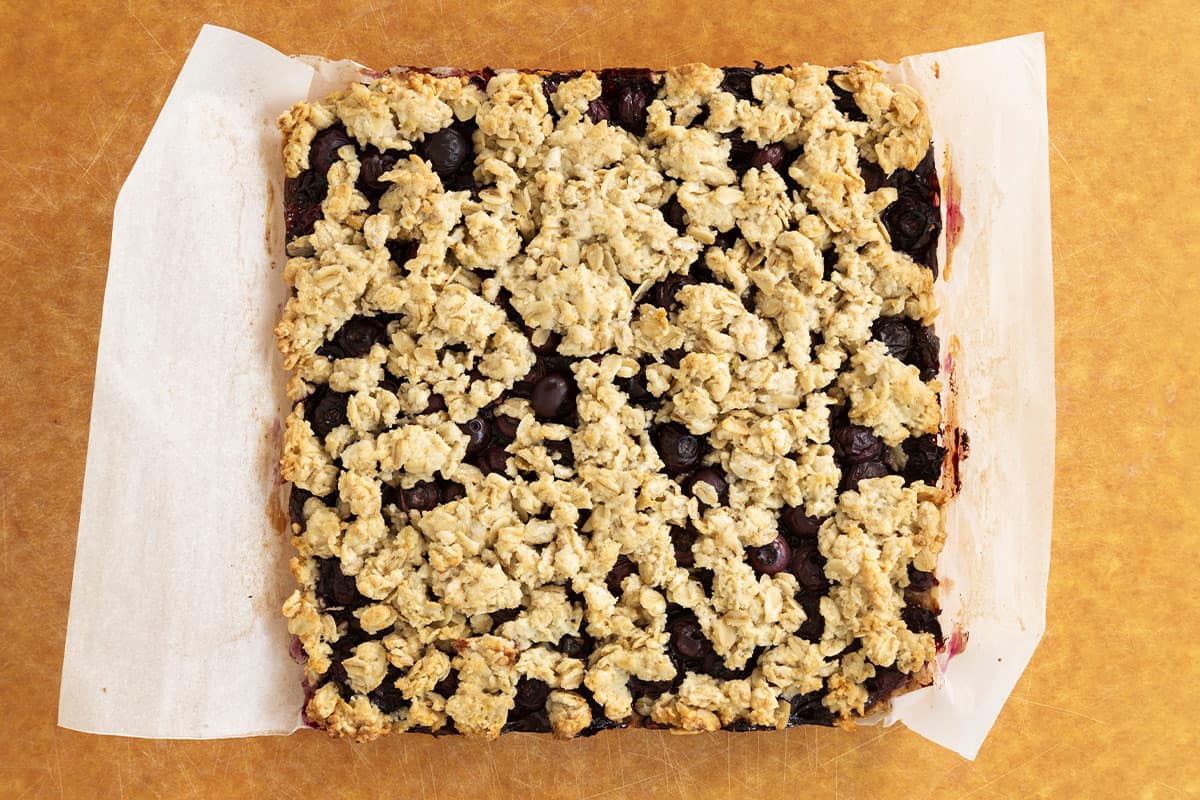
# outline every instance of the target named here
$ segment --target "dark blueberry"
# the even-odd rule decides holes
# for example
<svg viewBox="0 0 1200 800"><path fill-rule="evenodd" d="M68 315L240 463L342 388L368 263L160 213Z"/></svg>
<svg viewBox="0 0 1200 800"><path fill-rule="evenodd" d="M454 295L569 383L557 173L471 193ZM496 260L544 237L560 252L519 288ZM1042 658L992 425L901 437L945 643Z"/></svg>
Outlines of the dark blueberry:
<svg viewBox="0 0 1200 800"><path fill-rule="evenodd" d="M825 624L823 616L820 611L820 593L810 592L800 594L798 598L806 615L806 619L797 632L799 636L813 643L819 642L822 637Z"/></svg>
<svg viewBox="0 0 1200 800"><path fill-rule="evenodd" d="M672 274L654 286L651 291L652 302L657 306L668 309L673 308L677 302L676 296L680 290L687 286L697 285L699 281L689 275Z"/></svg>
<svg viewBox="0 0 1200 800"><path fill-rule="evenodd" d="M313 396L308 399L313 402L311 406L306 407L306 415L315 435L322 438L329 434L334 428L348 423L347 406L349 395L335 392L323 387Z"/></svg>
<svg viewBox="0 0 1200 800"><path fill-rule="evenodd" d="M883 477L893 473L886 465L879 461L868 461L850 465L843 473L839 491L850 491L855 490L861 480Z"/></svg>
<svg viewBox="0 0 1200 800"><path fill-rule="evenodd" d="M908 571L909 582L908 589L918 592L923 592L931 589L939 583L932 572L927 572L916 569L914 565L910 565Z"/></svg>
<svg viewBox="0 0 1200 800"><path fill-rule="evenodd" d="M609 120L610 116L608 108L604 101L600 99L596 99L589 102L587 112L587 117L595 124Z"/></svg>
<svg viewBox="0 0 1200 800"><path fill-rule="evenodd" d="M534 352L539 355L550 355L556 353L562 338L560 333L555 332L550 332L545 341L539 345L534 345L531 340L531 346ZM531 330L526 333L532 334Z"/></svg>
<svg viewBox="0 0 1200 800"><path fill-rule="evenodd" d="M486 474L496 473L505 474L507 466L508 454L503 447L489 447L477 458L476 462L480 469Z"/></svg>
<svg viewBox="0 0 1200 800"><path fill-rule="evenodd" d="M682 487L687 494L695 496L694 487L701 482L709 484L715 491L718 497L718 503L723 503L727 496L728 485L722 471L715 467L705 467L689 475L683 482Z"/></svg>
<svg viewBox="0 0 1200 800"><path fill-rule="evenodd" d="M314 170L307 170L295 178L288 178L285 182L284 190L285 202L285 220L288 238L294 238L312 233L315 221L323 218L322 202L326 194L328 187L325 175Z"/></svg>
<svg viewBox="0 0 1200 800"><path fill-rule="evenodd" d="M382 683L368 694L370 700L383 714L391 714L407 706L408 702L403 696L402 691L395 686L395 681L401 677L403 673L394 666L390 666Z"/></svg>
<svg viewBox="0 0 1200 800"><path fill-rule="evenodd" d="M313 495L308 491L293 485L289 497L289 514L291 522L297 524L304 524L303 508L306 502Z"/></svg>
<svg viewBox="0 0 1200 800"><path fill-rule="evenodd" d="M380 193L387 189L391 184L380 180L381 176L395 167L398 159L397 154L389 152L381 152L371 147L360 159L361 164L357 184L360 189L375 193Z"/></svg>
<svg viewBox="0 0 1200 800"><path fill-rule="evenodd" d="M403 241L397 240L390 240L385 244L391 258L399 267L403 268L408 261L415 257L419 246L418 241L408 240Z"/></svg>
<svg viewBox="0 0 1200 800"><path fill-rule="evenodd" d="M831 433L831 439L835 454L839 461L850 464L854 464L877 459L883 448L883 441L871 429L864 426L850 424L834 428Z"/></svg>
<svg viewBox="0 0 1200 800"><path fill-rule="evenodd" d="M827 84L834 94L835 108L852 121L864 122L868 119L858 106L851 91L843 89L835 83L831 74Z"/></svg>
<svg viewBox="0 0 1200 800"><path fill-rule="evenodd" d="M439 485L439 493L443 502L447 503L464 497L466 493L465 487L456 482L446 481L442 481Z"/></svg>
<svg viewBox="0 0 1200 800"><path fill-rule="evenodd" d="M662 362L674 368L679 368L681 361L687 354L687 350L681 347L670 350L664 352L662 356Z"/></svg>
<svg viewBox="0 0 1200 800"><path fill-rule="evenodd" d="M781 521L785 531L797 539L815 538L819 532L823 520L805 515L803 507L788 507L781 516Z"/></svg>
<svg viewBox="0 0 1200 800"><path fill-rule="evenodd" d="M774 575L787 569L792 557L792 551L787 541L782 536L778 536L771 542L762 546L748 548L746 557L749 564L760 574Z"/></svg>
<svg viewBox="0 0 1200 800"><path fill-rule="evenodd" d="M543 445L553 460L562 465L569 467L574 467L575 461L573 449L569 440L544 440Z"/></svg>
<svg viewBox="0 0 1200 800"><path fill-rule="evenodd" d="M487 447L491 440L491 426L486 418L476 417L459 426L463 433L467 435L468 441L466 452L467 456L474 456Z"/></svg>
<svg viewBox="0 0 1200 800"><path fill-rule="evenodd" d="M358 592L355 578L344 574L341 569L340 561L336 558L321 559L317 559L318 574L315 591L325 608L348 607L358 607L367 601Z"/></svg>
<svg viewBox="0 0 1200 800"><path fill-rule="evenodd" d="M650 393L647 384L647 380L644 370L627 379L618 379L616 383L620 389L626 393L630 403L646 408L654 409L661 405L661 400Z"/></svg>
<svg viewBox="0 0 1200 800"><path fill-rule="evenodd" d="M538 709L543 709L547 700L551 688L544 681L522 677L517 683L516 690L514 712L525 713Z"/></svg>
<svg viewBox="0 0 1200 800"><path fill-rule="evenodd" d="M627 87L618 94L616 108L616 123L637 136L644 135L646 128L646 110L651 98L643 89L638 87Z"/></svg>
<svg viewBox="0 0 1200 800"><path fill-rule="evenodd" d="M438 488L433 482L422 481L410 488L400 491L401 505L402 509L408 511L429 511L436 507L440 501Z"/></svg>
<svg viewBox="0 0 1200 800"><path fill-rule="evenodd" d="M873 336L884 344L890 355L906 363L911 363L914 353L915 340L910 323L906 318L894 317L881 317L874 322L872 326Z"/></svg>
<svg viewBox="0 0 1200 800"><path fill-rule="evenodd" d="M712 596L713 583L715 576L712 570L708 569L699 568L691 570L691 577L697 581L701 586L707 598Z"/></svg>
<svg viewBox="0 0 1200 800"><path fill-rule="evenodd" d="M504 415L498 415L493 418L494 431L501 437L510 441L514 440L519 426L519 419Z"/></svg>
<svg viewBox="0 0 1200 800"><path fill-rule="evenodd" d="M698 671L722 681L747 679L753 671L757 656L751 659L740 669L729 668L725 663L724 658L710 648L705 654Z"/></svg>
<svg viewBox="0 0 1200 800"><path fill-rule="evenodd" d="M908 629L916 633L932 633L937 646L941 646L943 639L942 631L937 613L931 610L918 605L906 605L901 611L901 617Z"/></svg>
<svg viewBox="0 0 1200 800"><path fill-rule="evenodd" d="M696 539L696 534L688 529L676 526L672 526L670 534L674 550L676 564L680 567L687 568L693 567L695 562L694 554L692 549Z"/></svg>
<svg viewBox="0 0 1200 800"><path fill-rule="evenodd" d="M359 358L368 354L374 344L385 340L387 335L387 326L383 319L359 315L351 318L340 327L327 346L334 358Z"/></svg>
<svg viewBox="0 0 1200 800"><path fill-rule="evenodd" d="M906 482L924 481L927 485L934 485L940 477L944 459L947 451L938 445L935 434L929 434L906 440L903 444L903 449L907 459L903 471Z"/></svg>
<svg viewBox="0 0 1200 800"><path fill-rule="evenodd" d="M681 233L686 230L685 212L678 200L674 195L660 210L665 221Z"/></svg>
<svg viewBox="0 0 1200 800"><path fill-rule="evenodd" d="M875 191L884 185L887 177L881 168L875 163L860 158L859 163L860 172L865 184L865 191L869 193Z"/></svg>
<svg viewBox="0 0 1200 800"><path fill-rule="evenodd" d="M778 143L772 143L761 148L751 157L750 166L761 170L768 166L772 167L776 172L782 174L782 167L786 153L785 147Z"/></svg>
<svg viewBox="0 0 1200 800"><path fill-rule="evenodd" d="M728 161L730 167L740 175L750 168L752 160L758 152L758 147L752 142L745 141L740 131L723 135L730 141L730 153Z"/></svg>
<svg viewBox="0 0 1200 800"><path fill-rule="evenodd" d="M430 393L426 406L422 413L427 414L438 413L446 410L447 406L444 397L439 393Z"/></svg>
<svg viewBox="0 0 1200 800"><path fill-rule="evenodd" d="M564 656L577 659L585 659L592 649L586 637L578 636L564 635L558 643L557 648Z"/></svg>
<svg viewBox="0 0 1200 800"><path fill-rule="evenodd" d="M892 246L895 250L913 255L922 254L927 247L936 240L941 228L941 222L939 210L922 198L909 194L902 194L897 200L888 206L881 212L880 217L890 235Z"/></svg>
<svg viewBox="0 0 1200 800"><path fill-rule="evenodd" d="M833 713L822 704L822 692L817 691L806 694L797 695L791 699L788 726L804 725L815 725L832 726L834 718Z"/></svg>
<svg viewBox="0 0 1200 800"><path fill-rule="evenodd" d="M343 665L338 661L333 661L326 673L327 681L334 684L337 688L339 693L344 700L348 700L351 695L349 687L349 678Z"/></svg>
<svg viewBox="0 0 1200 800"><path fill-rule="evenodd" d="M824 573L824 560L815 543L809 540L805 546L797 548L791 556L788 566L789 571L795 576L802 592L822 592L827 588L828 583Z"/></svg>
<svg viewBox="0 0 1200 800"><path fill-rule="evenodd" d="M453 127L448 127L427 136L423 146L423 155L431 164L435 172L441 175L448 175L457 171L463 166L470 154L471 144L465 136Z"/></svg>
<svg viewBox="0 0 1200 800"><path fill-rule="evenodd" d="M711 646L704 634L698 621L692 615L685 615L677 618L669 624L670 634L670 646L682 657L689 660L703 658L709 651Z"/></svg>
<svg viewBox="0 0 1200 800"><path fill-rule="evenodd" d="M829 281L831 279L839 260L839 255L835 247L831 245L828 249L822 251L823 265L823 280Z"/></svg>
<svg viewBox="0 0 1200 800"><path fill-rule="evenodd" d="M663 461L668 474L680 474L695 467L702 455L701 441L676 422L657 426L652 435L653 443Z"/></svg>
<svg viewBox="0 0 1200 800"><path fill-rule="evenodd" d="M547 712L543 709L522 712L518 707L509 711L508 720L501 731L506 732L541 733L548 733L553 730Z"/></svg>
<svg viewBox="0 0 1200 800"><path fill-rule="evenodd" d="M494 630L500 626L517 618L521 612L521 608L517 607L516 608L500 609L489 613L492 623L492 629Z"/></svg>
<svg viewBox="0 0 1200 800"><path fill-rule="evenodd" d="M631 693L635 700L643 697L656 698L663 694L671 689L673 684L672 680L650 681L643 680L635 677L630 677L628 685Z"/></svg>
<svg viewBox="0 0 1200 800"><path fill-rule="evenodd" d="M756 71L748 68L725 68L723 80L720 85L721 90L734 95L737 99L753 100L752 81Z"/></svg>
<svg viewBox="0 0 1200 800"><path fill-rule="evenodd" d="M941 343L931 327L919 326L916 332L916 365L920 369L921 380L930 380L936 376L939 370L940 362L939 352Z"/></svg>
<svg viewBox="0 0 1200 800"><path fill-rule="evenodd" d="M337 150L346 145L352 143L350 137L340 127L331 127L320 132L314 137L310 146L309 155L310 165L321 173L325 175L337 158Z"/></svg>
<svg viewBox="0 0 1200 800"><path fill-rule="evenodd" d="M447 698L455 694L459 685L459 676L457 670L452 670L449 674L438 682L434 687L434 691L444 697Z"/></svg>
<svg viewBox="0 0 1200 800"><path fill-rule="evenodd" d="M393 505L400 508L400 490L385 482L381 484L381 507L386 508Z"/></svg>
<svg viewBox="0 0 1200 800"><path fill-rule="evenodd" d="M886 668L875 666L875 676L866 680L865 686L868 691L867 705L869 706L892 695L896 691L908 683L909 676L892 667Z"/></svg>
<svg viewBox="0 0 1200 800"><path fill-rule="evenodd" d="M732 248L736 245L739 238L739 232L736 227L726 231L717 233L714 238L714 247L724 250L728 250ZM707 282L713 282L710 278Z"/></svg>
<svg viewBox="0 0 1200 800"><path fill-rule="evenodd" d="M615 595L619 595L622 590L622 583L624 579L634 573L636 569L636 565L630 560L628 556L620 554L607 576L605 580L607 588Z"/></svg>
<svg viewBox="0 0 1200 800"><path fill-rule="evenodd" d="M572 405L573 383L567 376L560 373L550 373L537 381L534 385L530 402L532 409L537 416L544 420L553 420L565 414Z"/></svg>

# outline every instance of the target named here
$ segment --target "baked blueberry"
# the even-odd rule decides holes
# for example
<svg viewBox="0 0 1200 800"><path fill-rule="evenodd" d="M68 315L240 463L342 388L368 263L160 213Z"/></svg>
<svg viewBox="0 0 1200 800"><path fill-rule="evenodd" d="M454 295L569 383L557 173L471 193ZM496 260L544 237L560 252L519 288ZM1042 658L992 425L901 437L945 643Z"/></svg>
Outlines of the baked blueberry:
<svg viewBox="0 0 1200 800"><path fill-rule="evenodd" d="M325 608L356 608L365 603L366 599L359 594L355 578L342 573L340 561L336 558L316 558L318 573L315 591Z"/></svg>
<svg viewBox="0 0 1200 800"><path fill-rule="evenodd" d="M646 125L646 111L650 98L644 90L638 87L627 87L621 91L618 96L616 108L616 120L619 125L632 133L639 136L645 133Z"/></svg>
<svg viewBox="0 0 1200 800"><path fill-rule="evenodd" d="M746 556L748 562L755 571L761 574L772 575L783 571L788 568L792 557L791 547L783 536L778 536L773 541L765 545L748 548Z"/></svg>
<svg viewBox="0 0 1200 800"><path fill-rule="evenodd" d="M919 570L915 566L910 565L908 570L909 584L907 588L917 592L923 592L932 589L938 582L933 573Z"/></svg>
<svg viewBox="0 0 1200 800"><path fill-rule="evenodd" d="M457 670L451 670L447 676L439 681L434 687L434 691L443 697L448 699L456 693L459 685L459 676Z"/></svg>
<svg viewBox="0 0 1200 800"><path fill-rule="evenodd" d="M940 646L943 642L942 631L937 613L920 605L906 605L901 611L901 617L907 627L915 633L931 633L934 638L936 645Z"/></svg>
<svg viewBox="0 0 1200 800"><path fill-rule="evenodd" d="M461 132L452 127L447 127L429 135L424 142L423 155L439 175L449 175L459 170L465 163L470 155L471 143Z"/></svg>
<svg viewBox="0 0 1200 800"><path fill-rule="evenodd" d="M676 618L667 625L670 632L670 647L683 658L688 660L703 658L709 650L711 646L704 634L698 621L692 615L685 615Z"/></svg>
<svg viewBox="0 0 1200 800"><path fill-rule="evenodd" d="M508 454L503 446L493 446L484 450L476 460L477 466L486 474L496 473L505 474L507 467Z"/></svg>
<svg viewBox="0 0 1200 800"><path fill-rule="evenodd" d="M360 160L360 170L357 182L358 189L374 194L380 194L389 187L390 183L381 180L381 176L394 168L398 160L398 155L391 152L382 152L370 146Z"/></svg>
<svg viewBox="0 0 1200 800"><path fill-rule="evenodd" d="M722 91L732 94L735 98L743 100L753 100L752 79L756 73L754 69L746 68L727 68L723 70L724 74L720 87Z"/></svg>
<svg viewBox="0 0 1200 800"><path fill-rule="evenodd" d="M915 338L915 365L919 368L921 380L932 380L938 373L940 364L940 343L939 339L930 326L917 326Z"/></svg>
<svg viewBox="0 0 1200 800"><path fill-rule="evenodd" d="M414 240L390 240L385 244L391 258L398 266L402 268L406 265L408 261L415 257L418 251L419 243Z"/></svg>
<svg viewBox="0 0 1200 800"><path fill-rule="evenodd" d="M860 425L849 424L836 427L831 431L831 439L836 456L841 463L854 464L878 459L883 449L883 441L871 429Z"/></svg>
<svg viewBox="0 0 1200 800"><path fill-rule="evenodd" d="M438 393L431 393L422 414L431 414L445 411L447 407L444 397Z"/></svg>
<svg viewBox="0 0 1200 800"><path fill-rule="evenodd" d="M750 166L761 170L769 166L782 175L786 151L785 147L778 143L772 143L758 149L750 159Z"/></svg>
<svg viewBox="0 0 1200 800"><path fill-rule="evenodd" d="M533 387L530 404L534 412L541 420L554 420L566 414L573 404L573 383L565 374L555 372L546 375L538 380Z"/></svg>
<svg viewBox="0 0 1200 800"><path fill-rule="evenodd" d="M672 274L654 286L650 293L653 303L657 306L668 309L674 308L677 303L677 293L686 286L696 285L700 282L690 275Z"/></svg>
<svg viewBox="0 0 1200 800"><path fill-rule="evenodd" d="M793 697L790 702L790 710L788 722L788 726L807 725L815 725L832 726L834 719L834 714L824 706L822 701L823 695L820 691L816 691Z"/></svg>
<svg viewBox="0 0 1200 800"><path fill-rule="evenodd" d="M328 184L325 175L311 168L295 178L289 178L285 181L284 196L285 220L288 238L291 239L312 233L315 221L323 218L323 211L321 205L328 191Z"/></svg>
<svg viewBox="0 0 1200 800"><path fill-rule="evenodd" d="M493 429L495 433L504 439L511 441L515 439L519 425L519 420L515 418L505 415L496 415L493 419Z"/></svg>
<svg viewBox="0 0 1200 800"><path fill-rule="evenodd" d="M315 135L310 146L309 155L309 165L322 174L326 174L338 157L337 151L342 147L348 144L352 144L352 140L341 127L334 126L321 131Z"/></svg>
<svg viewBox="0 0 1200 800"><path fill-rule="evenodd" d="M591 650L591 646L588 640L583 636L577 636L565 635L558 642L557 648L564 656L577 659L585 659Z"/></svg>
<svg viewBox="0 0 1200 800"><path fill-rule="evenodd" d="M467 456L474 456L487 447L491 440L491 426L485 417L476 417L459 426L468 439L466 452Z"/></svg>
<svg viewBox="0 0 1200 800"><path fill-rule="evenodd" d="M651 437L668 473L674 475L693 469L698 463L702 455L702 446L700 440L677 423L667 423L657 427Z"/></svg>
<svg viewBox="0 0 1200 800"><path fill-rule="evenodd" d="M922 198L909 194L903 194L880 213L880 218L888 232L894 249L915 256L922 253L937 238L941 225L939 210Z"/></svg>
<svg viewBox="0 0 1200 800"><path fill-rule="evenodd" d="M821 593L827 588L828 583L824 573L824 559L821 555L814 541L808 540L805 545L796 549L791 555L788 565L789 571L795 576L800 587L801 591Z"/></svg>
<svg viewBox="0 0 1200 800"><path fill-rule="evenodd" d="M607 588L614 594L620 594L622 590L622 583L624 579L634 573L636 566L626 554L620 554L607 576L605 580Z"/></svg>
<svg viewBox="0 0 1200 800"><path fill-rule="evenodd" d="M852 464L843 471L842 479L839 487L840 491L851 491L857 489L858 483L862 480L882 477L893 474L887 465L877 460Z"/></svg>
<svg viewBox="0 0 1200 800"><path fill-rule="evenodd" d="M908 683L909 676L892 667L887 668L876 666L874 676L865 682L865 686L868 692L867 707L873 705L877 702L890 696L896 691Z"/></svg>
<svg viewBox="0 0 1200 800"><path fill-rule="evenodd" d="M595 99L590 101L587 110L587 117L592 123L596 124L610 119L609 109L602 99Z"/></svg>
<svg viewBox="0 0 1200 800"><path fill-rule="evenodd" d="M889 354L893 357L906 363L911 363L914 355L915 341L910 321L902 317L880 317L872 325L873 336L884 344Z"/></svg>
<svg viewBox="0 0 1200 800"><path fill-rule="evenodd" d="M836 73L831 73L827 84L834 94L834 105L844 116L853 121L866 122L867 118L855 101L853 93L838 86L833 79Z"/></svg>
<svg viewBox="0 0 1200 800"><path fill-rule="evenodd" d="M905 440L902 446L907 460L903 469L903 474L907 482L923 481L929 485L934 485L940 477L947 450L938 445L936 435L928 434Z"/></svg>
<svg viewBox="0 0 1200 800"><path fill-rule="evenodd" d="M348 423L347 408L349 395L332 391L325 387L321 387L306 402L311 401L311 405L307 405L306 415L315 435L322 438L329 434L334 428Z"/></svg>
<svg viewBox="0 0 1200 800"><path fill-rule="evenodd" d="M322 350L327 350L324 354L334 358L359 358L368 354L374 344L385 341L387 334L387 325L381 318L358 315L345 322Z"/></svg>
<svg viewBox="0 0 1200 800"><path fill-rule="evenodd" d="M806 515L802 507L787 507L780 518L785 532L797 539L814 538L818 535L822 520Z"/></svg>
<svg viewBox="0 0 1200 800"><path fill-rule="evenodd" d="M379 686L367 695L370 700L383 714L392 714L407 706L408 702L403 696L402 691L395 686L395 682L404 674L394 666L389 666L386 676Z"/></svg>
<svg viewBox="0 0 1200 800"><path fill-rule="evenodd" d="M696 496L694 490L697 484L706 483L716 492L719 504L724 502L727 497L728 484L722 471L716 467L705 467L690 474L684 481L682 485L683 490L689 495Z"/></svg>
<svg viewBox="0 0 1200 800"><path fill-rule="evenodd" d="M309 498L314 497L311 493L297 486L293 485L290 492L289 499L289 515L291 523L300 524L304 523L303 509L305 504Z"/></svg>
<svg viewBox="0 0 1200 800"><path fill-rule="evenodd" d="M438 505L441 500L437 486L433 482L423 481L417 483L409 489L405 489L400 492L401 508L406 511L430 511Z"/></svg>
<svg viewBox="0 0 1200 800"><path fill-rule="evenodd" d="M679 232L683 233L686 229L685 212L677 198L673 196L661 209L664 220Z"/></svg>
<svg viewBox="0 0 1200 800"><path fill-rule="evenodd" d="M694 554L692 549L696 539L696 533L689 529L677 526L672 526L670 534L676 563L679 567L690 568L694 566L695 560Z"/></svg>

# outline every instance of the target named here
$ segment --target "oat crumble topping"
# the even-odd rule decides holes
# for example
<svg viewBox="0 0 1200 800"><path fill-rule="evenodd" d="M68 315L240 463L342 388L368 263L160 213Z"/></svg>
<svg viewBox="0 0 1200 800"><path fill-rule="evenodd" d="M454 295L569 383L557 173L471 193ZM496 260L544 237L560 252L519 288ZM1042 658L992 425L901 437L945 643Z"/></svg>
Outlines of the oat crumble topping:
<svg viewBox="0 0 1200 800"><path fill-rule="evenodd" d="M307 720L333 734L365 740L390 731L455 732L492 738L506 731L546 731L565 738L629 724L693 731L849 723L902 688L926 682L940 636L931 574L943 544L938 356L933 288L940 221L928 119L919 96L862 63L849 68L613 70L600 73L436 72L400 69L290 110L280 120L287 185L289 299L275 333L291 381L281 471L291 483L295 590L283 610L306 655Z"/></svg>

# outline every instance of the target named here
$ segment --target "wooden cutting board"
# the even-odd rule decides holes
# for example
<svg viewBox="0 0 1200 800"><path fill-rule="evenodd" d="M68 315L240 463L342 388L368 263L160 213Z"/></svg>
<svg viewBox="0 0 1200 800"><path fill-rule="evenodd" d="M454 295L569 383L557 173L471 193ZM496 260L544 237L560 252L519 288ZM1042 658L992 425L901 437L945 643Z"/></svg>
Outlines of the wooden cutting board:
<svg viewBox="0 0 1200 800"><path fill-rule="evenodd" d="M1189 0L1134 3L994 2L841 3L523 2L200 2L168 4L98 0L90 3L6 3L0 12L6 43L0 51L0 172L5 198L0 216L0 343L0 586L0 797L296 797L301 798L612 797L829 798L1200 797L1194 714L1200 708L1200 618L1193 578L1200 555L1200 503L1195 486L1200 396L1200 210L1195 75L1200 74L1200 17ZM89 736L54 727L113 202L202 23L233 27L287 52L351 58L379 68L393 63L563 68L683 63L810 62L832 64L942 49L1038 30L1047 31L1057 320L1058 471L1047 635L975 763L967 762L899 727L683 737L644 730L567 743L515 735L490 744L409 735L356 747L310 732L284 737L208 742L148 741Z"/></svg>

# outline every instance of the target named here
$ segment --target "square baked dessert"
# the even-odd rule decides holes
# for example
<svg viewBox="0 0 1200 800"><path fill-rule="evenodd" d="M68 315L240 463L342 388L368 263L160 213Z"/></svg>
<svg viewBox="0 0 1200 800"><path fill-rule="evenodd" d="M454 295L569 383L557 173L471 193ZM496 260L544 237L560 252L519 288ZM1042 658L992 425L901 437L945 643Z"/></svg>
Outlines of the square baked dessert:
<svg viewBox="0 0 1200 800"><path fill-rule="evenodd" d="M933 572L944 538L939 362L933 289L941 221L928 115L915 92L863 63L842 71L815 66L551 73L396 69L283 115L289 300L275 332L290 380L281 474L290 483L297 589L283 607L306 671L306 718L312 726L362 741L393 730L495 736L507 731L551 732L563 738L626 726L702 731L851 723L905 689L929 683L940 638Z"/></svg>

